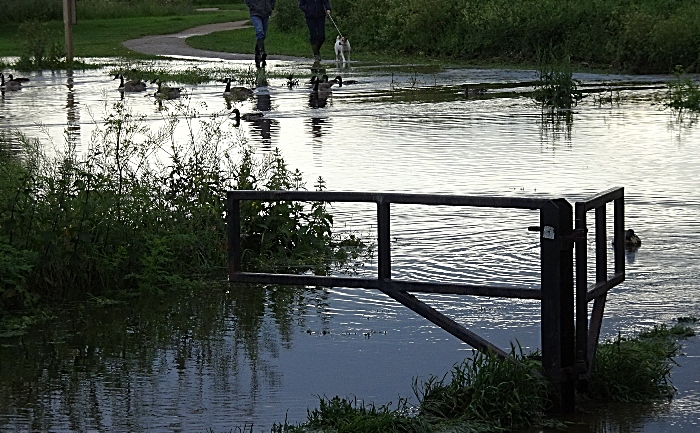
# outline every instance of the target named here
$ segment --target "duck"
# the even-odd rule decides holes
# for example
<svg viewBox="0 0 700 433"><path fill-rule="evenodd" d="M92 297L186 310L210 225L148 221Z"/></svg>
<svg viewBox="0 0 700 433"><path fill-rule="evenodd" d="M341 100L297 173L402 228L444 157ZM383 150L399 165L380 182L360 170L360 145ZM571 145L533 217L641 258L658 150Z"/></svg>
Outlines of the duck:
<svg viewBox="0 0 700 433"><path fill-rule="evenodd" d="M236 86L232 87L231 84L232 81L231 78L227 78L223 81L226 83L226 87L223 93L223 97L227 99L231 99L242 100L246 99L252 96L254 92L250 89L245 87Z"/></svg>
<svg viewBox="0 0 700 433"><path fill-rule="evenodd" d="M2 90L13 91L21 90L22 86L20 82L14 80L10 80L6 81L4 75L5 74L0 73L0 89Z"/></svg>
<svg viewBox="0 0 700 433"><path fill-rule="evenodd" d="M20 83L29 82L30 80L29 78L23 77L13 77L13 73L8 75L9 81L15 81Z"/></svg>
<svg viewBox="0 0 700 433"><path fill-rule="evenodd" d="M240 112L236 107L232 111L235 117L234 119L238 125L241 119L248 121L253 121L260 120L264 118L264 113L260 112L254 112L242 114Z"/></svg>
<svg viewBox="0 0 700 433"><path fill-rule="evenodd" d="M124 76L121 74L116 74L114 79L120 78L120 84L118 88L119 92L138 92L145 91L147 87L146 83L140 80L135 79L131 80L125 82Z"/></svg>
<svg viewBox="0 0 700 433"><path fill-rule="evenodd" d="M636 250L641 246L642 242L638 235L636 235L633 229L628 229L625 233L625 249L630 250Z"/></svg>
<svg viewBox="0 0 700 433"><path fill-rule="evenodd" d="M625 232L624 245L624 249L628 251L636 251L641 246L642 242L638 235L636 234L633 229L627 229ZM613 240L611 243L614 249L615 240Z"/></svg>
<svg viewBox="0 0 700 433"><path fill-rule="evenodd" d="M294 78L293 74L290 74L287 78L287 82L286 84L289 89L291 89L299 85L299 80L295 78Z"/></svg>
<svg viewBox="0 0 700 433"><path fill-rule="evenodd" d="M162 99L170 100L179 98L181 94L181 88L170 87L162 84L161 79L155 78L150 84L158 84L158 89L154 94L155 98Z"/></svg>
<svg viewBox="0 0 700 433"><path fill-rule="evenodd" d="M467 97L471 94L474 95L479 95L487 93L487 89L480 87L471 87L474 86L478 86L475 84L463 84L462 86L464 89L464 96Z"/></svg>

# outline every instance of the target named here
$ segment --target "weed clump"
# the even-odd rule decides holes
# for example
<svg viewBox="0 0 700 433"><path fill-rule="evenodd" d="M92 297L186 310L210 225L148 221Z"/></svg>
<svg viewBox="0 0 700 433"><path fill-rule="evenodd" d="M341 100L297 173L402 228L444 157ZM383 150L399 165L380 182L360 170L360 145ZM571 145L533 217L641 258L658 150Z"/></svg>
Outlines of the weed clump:
<svg viewBox="0 0 700 433"><path fill-rule="evenodd" d="M652 329L645 330L632 337L624 337L620 335L598 346L592 379L589 385L589 396L595 399L610 401L645 401L662 398L672 398L676 391L670 381L671 369L674 363L673 358L680 353L681 346L678 340L693 335L693 329L677 324L669 328L665 325L655 325Z"/></svg>
<svg viewBox="0 0 700 433"><path fill-rule="evenodd" d="M231 131L228 116L202 117L182 102L163 114L164 126L154 131L147 126L143 117L132 113L122 101L111 107L103 125L97 127L86 150L78 152L72 145L49 156L40 142L20 136L21 154L3 153L0 169L0 314L34 306L41 302L81 300L117 292L127 294L150 293L159 294L178 286L225 277L227 265L227 239L225 221L226 191L232 189L304 189L301 172L289 170L278 151L258 160L246 145L245 138ZM244 266L249 270L284 269L301 272L311 269L326 273L335 261L342 261L352 255L346 247L347 241L361 248L362 243L336 235L332 230L332 218L324 203L249 203L243 212ZM188 128L187 134L175 134L176 128ZM317 188L324 187L321 179Z"/></svg>

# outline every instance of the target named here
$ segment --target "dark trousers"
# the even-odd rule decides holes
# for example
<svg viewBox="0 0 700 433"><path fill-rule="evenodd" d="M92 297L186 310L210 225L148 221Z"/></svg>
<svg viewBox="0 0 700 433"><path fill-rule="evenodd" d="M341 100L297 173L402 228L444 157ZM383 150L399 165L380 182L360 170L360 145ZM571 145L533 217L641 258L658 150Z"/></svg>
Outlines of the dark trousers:
<svg viewBox="0 0 700 433"><path fill-rule="evenodd" d="M306 20L310 35L310 41L311 45L318 44L318 46L322 45L325 40L325 16L321 17L315 18L306 17Z"/></svg>

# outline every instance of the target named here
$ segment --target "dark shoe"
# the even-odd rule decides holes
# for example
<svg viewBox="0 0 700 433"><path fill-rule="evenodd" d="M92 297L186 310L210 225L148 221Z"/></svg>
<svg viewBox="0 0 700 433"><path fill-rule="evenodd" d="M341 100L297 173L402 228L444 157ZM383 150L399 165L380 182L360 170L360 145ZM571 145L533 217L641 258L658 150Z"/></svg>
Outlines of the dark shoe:
<svg viewBox="0 0 700 433"><path fill-rule="evenodd" d="M259 38L256 42L256 67L259 68L264 68L266 65L266 55L264 47L264 40L260 39Z"/></svg>

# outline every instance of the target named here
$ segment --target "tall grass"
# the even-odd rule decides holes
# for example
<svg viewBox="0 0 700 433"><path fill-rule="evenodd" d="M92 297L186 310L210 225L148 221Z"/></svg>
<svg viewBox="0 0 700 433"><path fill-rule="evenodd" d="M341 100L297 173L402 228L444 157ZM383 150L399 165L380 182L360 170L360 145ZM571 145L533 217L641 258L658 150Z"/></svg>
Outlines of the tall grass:
<svg viewBox="0 0 700 433"><path fill-rule="evenodd" d="M3 153L0 169L0 248L3 252L0 268L0 312L25 308L39 302L61 301L102 295L116 291L135 293L159 293L189 282L226 276L227 242L224 216L226 191L230 189L305 189L301 173L289 169L277 151L260 160L246 145L245 138L236 133L228 116L202 117L183 101L164 114L163 126L156 130L148 128L143 117L135 114L123 103L116 103L106 115L103 126L97 127L86 150L82 153L70 147L51 156L44 152L45 144L19 136L22 146L21 156ZM309 269L325 274L334 261L343 261L361 242L356 238L340 238L332 232L332 219L324 203L248 203L242 210L242 242L245 269L302 272ZM176 128L185 128L186 134L176 135ZM321 179L316 186L324 187Z"/></svg>
<svg viewBox="0 0 700 433"><path fill-rule="evenodd" d="M662 398L671 398L676 392L670 381L670 373L674 363L673 358L679 354L681 347L678 340L695 334L690 327L679 324L672 326L658 325L640 332L635 336L627 337L619 335L613 339L598 345L593 377L589 387L589 395L597 400L630 401L645 401Z"/></svg>

